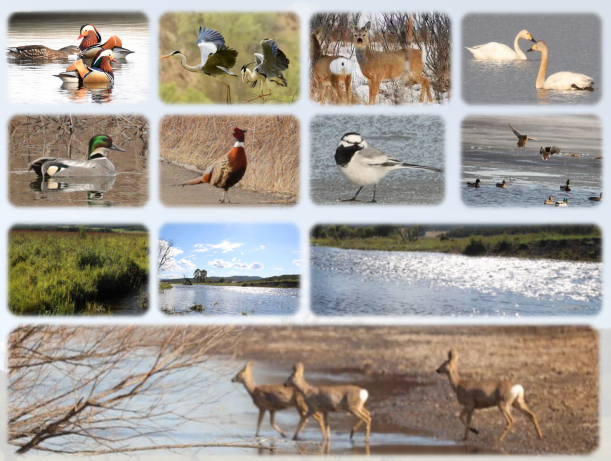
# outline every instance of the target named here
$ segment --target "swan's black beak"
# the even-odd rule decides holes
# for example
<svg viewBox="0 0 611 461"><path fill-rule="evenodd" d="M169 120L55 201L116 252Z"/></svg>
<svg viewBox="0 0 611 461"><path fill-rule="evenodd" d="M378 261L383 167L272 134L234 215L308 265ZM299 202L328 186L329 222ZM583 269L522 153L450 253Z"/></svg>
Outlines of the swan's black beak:
<svg viewBox="0 0 611 461"><path fill-rule="evenodd" d="M537 42L531 35L531 39L530 40L535 43Z"/></svg>
<svg viewBox="0 0 611 461"><path fill-rule="evenodd" d="M531 46L531 48L527 50L527 52L536 51L533 46L532 48Z"/></svg>

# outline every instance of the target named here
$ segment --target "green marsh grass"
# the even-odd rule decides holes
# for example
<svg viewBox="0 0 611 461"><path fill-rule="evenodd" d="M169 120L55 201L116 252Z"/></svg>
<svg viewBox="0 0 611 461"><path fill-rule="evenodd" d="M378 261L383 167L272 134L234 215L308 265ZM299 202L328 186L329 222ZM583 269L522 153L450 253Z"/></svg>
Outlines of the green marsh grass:
<svg viewBox="0 0 611 461"><path fill-rule="evenodd" d="M9 234L9 308L15 315L87 315L108 313L103 306L103 301L131 292L147 281L148 273L148 233L98 233L85 229L79 232L67 232L55 230L12 230Z"/></svg>

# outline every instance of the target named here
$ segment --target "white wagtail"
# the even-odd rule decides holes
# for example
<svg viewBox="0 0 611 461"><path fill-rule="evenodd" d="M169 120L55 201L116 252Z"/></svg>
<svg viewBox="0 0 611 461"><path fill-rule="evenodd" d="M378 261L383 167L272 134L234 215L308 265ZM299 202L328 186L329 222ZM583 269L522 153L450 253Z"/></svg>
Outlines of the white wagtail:
<svg viewBox="0 0 611 461"><path fill-rule="evenodd" d="M362 137L359 133L351 132L345 134L341 139L339 145L336 150L335 159L338 168L344 177L354 184L360 186L352 199L345 199L341 201L357 201L357 197L363 187L373 185L373 198L371 202L375 204L376 186L390 171L398 169L422 169L443 172L443 170L437 168L405 163L393 158L364 141Z"/></svg>

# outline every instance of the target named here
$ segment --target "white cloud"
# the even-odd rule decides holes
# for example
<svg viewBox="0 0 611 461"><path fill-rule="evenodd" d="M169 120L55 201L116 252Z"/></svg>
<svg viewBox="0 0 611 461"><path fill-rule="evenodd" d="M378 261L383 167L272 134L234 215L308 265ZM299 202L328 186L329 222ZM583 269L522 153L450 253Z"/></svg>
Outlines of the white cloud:
<svg viewBox="0 0 611 461"><path fill-rule="evenodd" d="M273 270L277 271L281 271L284 269L280 268L273 268Z"/></svg>
<svg viewBox="0 0 611 461"><path fill-rule="evenodd" d="M237 258L235 256L232 260L232 262L235 262Z"/></svg>
<svg viewBox="0 0 611 461"><path fill-rule="evenodd" d="M176 279L183 278L184 276L183 274L173 273L166 273L159 277L161 279Z"/></svg>
<svg viewBox="0 0 611 461"><path fill-rule="evenodd" d="M179 264L186 267L187 269L191 270L196 269L196 265L191 261L187 259L184 258L177 262Z"/></svg>
<svg viewBox="0 0 611 461"><path fill-rule="evenodd" d="M241 255L244 255L243 251L242 253L241 251Z"/></svg>
<svg viewBox="0 0 611 461"><path fill-rule="evenodd" d="M295 251L290 252L292 253L301 253L301 251L299 250Z"/></svg>
<svg viewBox="0 0 611 461"><path fill-rule="evenodd" d="M207 245L211 248L217 249L221 249L223 254L224 253L231 252L236 248L240 247L244 244L240 243L230 243L230 242L226 240L216 245L211 244Z"/></svg>
<svg viewBox="0 0 611 461"><path fill-rule="evenodd" d="M248 267L248 269L253 270L259 270L263 269L263 265L262 264L258 262L253 262L255 263L251 263Z"/></svg>
<svg viewBox="0 0 611 461"><path fill-rule="evenodd" d="M209 251L209 249L207 248L200 248L202 249L198 249L192 250L195 252L202 252Z"/></svg>
<svg viewBox="0 0 611 461"><path fill-rule="evenodd" d="M242 263L233 263L231 267L237 268L240 269L244 269L248 268L248 264Z"/></svg>
<svg viewBox="0 0 611 461"><path fill-rule="evenodd" d="M293 264L295 264L297 266L301 267L302 263L302 260L298 259L297 260L293 260Z"/></svg>
<svg viewBox="0 0 611 461"><path fill-rule="evenodd" d="M213 260L215 261L208 261L208 264L212 266L213 267L220 269L224 269L232 266L232 262L225 261L218 259Z"/></svg>
<svg viewBox="0 0 611 461"><path fill-rule="evenodd" d="M261 249L265 249L265 246L264 245L260 245L259 249L260 248Z"/></svg>

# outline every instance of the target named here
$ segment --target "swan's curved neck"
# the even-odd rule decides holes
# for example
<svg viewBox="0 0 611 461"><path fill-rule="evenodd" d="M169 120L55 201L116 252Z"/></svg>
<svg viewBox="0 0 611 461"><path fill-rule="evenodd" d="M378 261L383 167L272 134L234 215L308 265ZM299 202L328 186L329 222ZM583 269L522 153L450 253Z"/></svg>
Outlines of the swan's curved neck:
<svg viewBox="0 0 611 461"><path fill-rule="evenodd" d="M201 66L202 65L193 67L188 65L186 62L186 58L183 54L179 54L181 61L181 65L187 70L191 72L198 72L201 70Z"/></svg>
<svg viewBox="0 0 611 461"><path fill-rule="evenodd" d="M536 88L538 89L543 88L545 82L546 72L548 61L548 49L544 49L540 51L542 55L540 67L537 78L536 83Z"/></svg>
<svg viewBox="0 0 611 461"><path fill-rule="evenodd" d="M527 58L523 51L521 50L519 46L520 34L518 34L515 39L514 44L514 50L521 60L527 60Z"/></svg>

